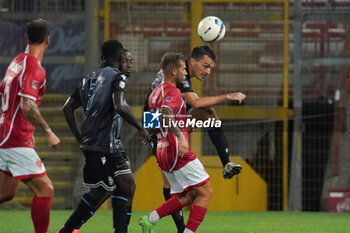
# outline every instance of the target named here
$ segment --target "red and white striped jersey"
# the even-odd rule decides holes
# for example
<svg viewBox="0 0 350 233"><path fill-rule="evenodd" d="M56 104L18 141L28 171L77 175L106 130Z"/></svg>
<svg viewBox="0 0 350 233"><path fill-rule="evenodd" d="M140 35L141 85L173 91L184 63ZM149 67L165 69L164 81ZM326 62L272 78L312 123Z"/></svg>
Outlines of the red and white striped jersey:
<svg viewBox="0 0 350 233"><path fill-rule="evenodd" d="M15 57L8 67L5 76L0 85L0 93L2 97L2 112L0 118L0 148L28 147L35 148L32 139L35 127L24 117L20 107L20 99L23 97L33 100L39 108L41 100L46 88L46 76L45 71L42 67L39 60L34 56L24 53L22 53Z"/></svg>

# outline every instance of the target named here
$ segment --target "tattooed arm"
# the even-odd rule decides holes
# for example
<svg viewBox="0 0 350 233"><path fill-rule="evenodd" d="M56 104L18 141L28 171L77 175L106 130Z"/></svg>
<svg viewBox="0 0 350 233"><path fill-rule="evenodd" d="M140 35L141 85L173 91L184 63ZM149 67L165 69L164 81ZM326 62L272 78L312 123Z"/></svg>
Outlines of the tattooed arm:
<svg viewBox="0 0 350 233"><path fill-rule="evenodd" d="M59 146L60 140L52 131L47 123L43 118L36 104L33 100L23 97L21 97L21 109L25 117L30 123L36 127L40 127L46 134L48 145L51 148L55 148Z"/></svg>

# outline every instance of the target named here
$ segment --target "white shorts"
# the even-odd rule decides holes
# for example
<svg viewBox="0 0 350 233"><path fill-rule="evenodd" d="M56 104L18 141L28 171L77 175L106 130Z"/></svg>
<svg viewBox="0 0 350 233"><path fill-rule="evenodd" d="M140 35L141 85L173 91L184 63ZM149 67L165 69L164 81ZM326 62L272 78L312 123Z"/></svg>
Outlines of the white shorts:
<svg viewBox="0 0 350 233"><path fill-rule="evenodd" d="M188 163L183 167L178 170L171 172L167 172L163 171L164 174L169 182L171 186L170 194L171 193L173 195L177 195L181 194L186 191L188 191L191 187L195 186L199 186L209 181L210 178L199 159L198 158Z"/></svg>
<svg viewBox="0 0 350 233"><path fill-rule="evenodd" d="M46 174L46 171L44 165L34 149L26 147L19 147L15 148L0 148L0 171L5 173L11 175L17 179L25 179L42 176Z"/></svg>

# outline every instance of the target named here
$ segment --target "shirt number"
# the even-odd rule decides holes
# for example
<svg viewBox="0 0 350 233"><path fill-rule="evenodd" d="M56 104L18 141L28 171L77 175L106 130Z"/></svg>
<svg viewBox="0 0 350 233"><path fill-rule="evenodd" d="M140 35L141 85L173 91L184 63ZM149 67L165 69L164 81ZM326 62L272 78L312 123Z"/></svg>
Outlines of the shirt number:
<svg viewBox="0 0 350 233"><path fill-rule="evenodd" d="M4 112L8 110L9 106L10 89L11 83L13 79L13 77L12 76L8 76L8 78L6 80L4 91L2 98L2 112Z"/></svg>

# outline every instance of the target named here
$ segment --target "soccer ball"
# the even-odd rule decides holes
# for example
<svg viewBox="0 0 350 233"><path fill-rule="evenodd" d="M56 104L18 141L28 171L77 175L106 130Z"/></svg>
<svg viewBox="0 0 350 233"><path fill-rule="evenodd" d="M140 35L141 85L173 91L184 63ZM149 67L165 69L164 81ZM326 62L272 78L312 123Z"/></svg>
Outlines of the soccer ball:
<svg viewBox="0 0 350 233"><path fill-rule="evenodd" d="M210 42L219 41L225 36L225 32L226 32L225 26L222 20L215 16L210 16L203 18L198 25L198 33L202 40L206 42Z"/></svg>

